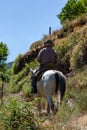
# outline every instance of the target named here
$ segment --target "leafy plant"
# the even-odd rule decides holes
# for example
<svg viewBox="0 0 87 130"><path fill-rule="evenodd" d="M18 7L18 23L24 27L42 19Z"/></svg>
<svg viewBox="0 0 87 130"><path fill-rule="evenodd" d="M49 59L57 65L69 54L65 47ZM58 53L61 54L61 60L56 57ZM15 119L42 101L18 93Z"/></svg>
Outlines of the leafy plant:
<svg viewBox="0 0 87 130"><path fill-rule="evenodd" d="M61 23L62 23L66 20L68 19L69 20L75 19L76 17L82 14L87 13L87 8L86 4L84 0L68 0L64 7L62 9L61 13L56 16L60 19Z"/></svg>
<svg viewBox="0 0 87 130"><path fill-rule="evenodd" d="M73 46L71 53L70 64L71 62L71 69L75 69L80 68L86 63L86 49L87 51L86 39L87 35L86 37L87 29L87 28L83 29L81 33L76 33L79 34L74 37L73 36L71 42Z"/></svg>
<svg viewBox="0 0 87 130"><path fill-rule="evenodd" d="M11 99L10 103L7 105L3 104L5 105L1 107L0 112L0 129L2 125L4 127L5 125L5 129L3 130L7 129L5 130L16 130L14 129L19 130L25 130L23 129L30 130L36 130L38 129L38 125L37 121L38 122L33 112L32 111L33 107L32 103L23 103L23 104L17 101L18 100L14 98L12 99Z"/></svg>
<svg viewBox="0 0 87 130"><path fill-rule="evenodd" d="M20 62L22 58L22 55L20 53L17 58L15 60L12 66L11 71L12 74L17 74L18 73L18 69L21 69L19 68L18 67Z"/></svg>
<svg viewBox="0 0 87 130"><path fill-rule="evenodd" d="M42 45L42 41L40 40L38 41L37 41L31 44L33 45L30 46L30 50L32 50L36 48L37 48Z"/></svg>
<svg viewBox="0 0 87 130"><path fill-rule="evenodd" d="M23 89L23 93L25 97L29 97L31 94L31 85L30 87L29 82L26 82L23 86L22 91Z"/></svg>
<svg viewBox="0 0 87 130"><path fill-rule="evenodd" d="M6 60L9 52L8 51L7 45L5 43L1 42L0 43L0 65L4 63Z"/></svg>

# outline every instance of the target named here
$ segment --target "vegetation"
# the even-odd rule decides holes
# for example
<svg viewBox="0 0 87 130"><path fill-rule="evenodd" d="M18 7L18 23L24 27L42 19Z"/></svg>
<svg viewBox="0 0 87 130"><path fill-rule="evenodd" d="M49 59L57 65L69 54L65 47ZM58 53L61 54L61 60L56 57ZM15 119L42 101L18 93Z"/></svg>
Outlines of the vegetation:
<svg viewBox="0 0 87 130"><path fill-rule="evenodd" d="M67 19L71 21L71 20L76 18L76 17L81 15L85 13L87 13L87 4L86 0L68 0L64 7L62 9L61 13L56 16L60 19L61 24L62 23L64 23L64 21L68 20Z"/></svg>
<svg viewBox="0 0 87 130"><path fill-rule="evenodd" d="M20 61L21 61L22 56L23 55L19 54L12 66L11 73L13 74L17 74L18 70L17 71L17 66L18 66ZM19 67L18 69L20 69Z"/></svg>
<svg viewBox="0 0 87 130"><path fill-rule="evenodd" d="M4 73L5 69L5 62L7 58L8 54L8 49L6 44L2 42L0 42L0 71L3 71Z"/></svg>
<svg viewBox="0 0 87 130"><path fill-rule="evenodd" d="M9 52L6 44L2 42L0 42L0 81L2 82L6 81L6 83L9 79L9 73L8 75L9 72L7 70L6 62L8 54L9 54ZM0 88L2 87L1 85Z"/></svg>
<svg viewBox="0 0 87 130"><path fill-rule="evenodd" d="M2 107L1 105L0 112L0 129L5 130L16 130L14 129L18 130L22 130L26 129L27 130L32 130L30 129L35 130L39 129L38 128L37 126L38 126L36 118L37 118L32 111L33 108L34 110L32 103L21 103L16 100L18 99L13 98L13 100L12 98L10 102L8 102L7 106L5 103Z"/></svg>
<svg viewBox="0 0 87 130"><path fill-rule="evenodd" d="M7 59L8 53L8 49L6 44L2 42L0 42L0 72L3 72L3 74L6 70L6 63L5 63Z"/></svg>
<svg viewBox="0 0 87 130"><path fill-rule="evenodd" d="M52 129L57 130L57 129L62 130L77 130L81 129L76 126L73 123L74 120L77 120L78 116L82 115L87 114L87 93L86 95L87 89L87 36L87 25L86 27L87 20L87 16L84 11L87 11L87 1L85 0L68 0L67 4L65 6L62 10L63 11L60 16L60 20L63 24L62 25L62 29L54 31L51 37L54 40L55 44L54 48L56 51L58 55L59 60L58 65L58 70L60 70L66 75L67 79L67 87L65 95L60 109L55 117L56 121L54 122L53 123L53 118L48 116L42 115L44 116L38 116L38 112L37 111L36 106L38 99L34 97L35 96L31 94L31 87L30 76L31 76L30 72L30 68L34 69L39 65L36 59L33 60L26 63L25 61L25 65L22 69L19 67L20 71L17 70L17 67L23 57L21 54L17 57L9 71L7 71L5 62L7 58L8 54L8 50L6 44L5 44L1 42L0 45L0 83L3 81L8 81L10 82L3 84L5 85L4 92L4 101L2 105L0 107L0 129L3 130L54 130ZM31 50L38 47L40 45L42 45L43 41L49 37L49 35L44 37L42 40L36 42L31 45ZM72 15L68 14L67 16L69 16L67 21L66 15L66 13L72 13L67 10L70 9L72 4L72 10L76 7L80 6L79 11L78 11L78 7L75 11L77 10L78 12L75 16L73 11ZM46 120L50 120L51 124L48 126L43 126L43 124ZM22 93L20 97L19 98L20 93ZM65 12L64 17L63 16L63 12L64 14ZM79 16L75 18L78 14ZM21 62L23 66L24 63ZM81 9L83 9L83 13L82 11ZM18 94L15 96L13 95ZM76 19L72 20L74 18ZM70 103L67 102L70 101ZM68 21L71 20L73 21Z"/></svg>
<svg viewBox="0 0 87 130"><path fill-rule="evenodd" d="M31 50L36 48L40 46L41 44L42 46L42 41L38 40L40 41L37 41L33 43L32 44L30 47Z"/></svg>

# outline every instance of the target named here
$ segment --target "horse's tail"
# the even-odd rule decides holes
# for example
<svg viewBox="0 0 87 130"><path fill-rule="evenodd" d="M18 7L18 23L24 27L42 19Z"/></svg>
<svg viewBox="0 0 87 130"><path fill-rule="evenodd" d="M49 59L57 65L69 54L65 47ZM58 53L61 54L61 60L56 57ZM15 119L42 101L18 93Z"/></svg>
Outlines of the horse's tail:
<svg viewBox="0 0 87 130"><path fill-rule="evenodd" d="M55 73L56 85L55 93L56 92L57 94L58 90L59 80L58 73Z"/></svg>
<svg viewBox="0 0 87 130"><path fill-rule="evenodd" d="M56 91L55 89L56 93L59 91L60 91L61 95L61 101L65 93L66 87L66 80L65 76L61 73L57 73L56 71L55 75L56 81Z"/></svg>

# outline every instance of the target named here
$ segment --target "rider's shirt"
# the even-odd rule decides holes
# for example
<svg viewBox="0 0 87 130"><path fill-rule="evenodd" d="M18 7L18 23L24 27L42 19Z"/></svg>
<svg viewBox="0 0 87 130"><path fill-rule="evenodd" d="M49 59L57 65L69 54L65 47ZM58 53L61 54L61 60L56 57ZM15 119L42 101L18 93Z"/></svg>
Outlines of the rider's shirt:
<svg viewBox="0 0 87 130"><path fill-rule="evenodd" d="M41 66L42 65L46 64L49 63L53 64L51 63L56 64L57 60L57 53L50 47L46 47L42 49L41 49L37 57L37 59Z"/></svg>

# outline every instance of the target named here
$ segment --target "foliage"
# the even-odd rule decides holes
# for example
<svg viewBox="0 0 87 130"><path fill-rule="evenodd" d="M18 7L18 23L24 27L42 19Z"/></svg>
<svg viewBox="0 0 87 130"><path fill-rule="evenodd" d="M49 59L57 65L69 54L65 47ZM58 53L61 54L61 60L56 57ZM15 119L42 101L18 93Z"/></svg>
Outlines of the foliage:
<svg viewBox="0 0 87 130"><path fill-rule="evenodd" d="M1 81L2 81L5 82L3 81L8 82L10 77L8 73L6 73L0 72L0 77Z"/></svg>
<svg viewBox="0 0 87 130"><path fill-rule="evenodd" d="M27 95L27 92L29 94L27 90L28 90L32 87L29 87L30 77L30 73L29 72L30 68L35 69L38 65L37 61L35 60L31 62L30 63L25 65L25 69L24 67L23 70L19 72L19 73L14 75L13 72L12 75L10 81L9 88L11 92L18 92L22 90L23 89L25 95ZM26 88L26 84L25 86L26 83L28 88ZM13 65L12 72L14 67L15 68ZM14 64L16 65L15 61Z"/></svg>
<svg viewBox="0 0 87 130"><path fill-rule="evenodd" d="M7 70L6 62L7 58L9 52L6 44L2 42L0 42L0 80L3 82L8 82L9 80L9 74Z"/></svg>
<svg viewBox="0 0 87 130"><path fill-rule="evenodd" d="M75 100L77 105L76 108L78 105L78 109L81 111L83 111L83 106L84 108L84 113L86 111L87 103L86 99L87 97L86 90L87 92L87 75L86 70L87 72L87 66L85 67L81 70L79 70L75 71L71 78L68 78L67 85L67 92L68 98L73 97L74 97Z"/></svg>
<svg viewBox="0 0 87 130"><path fill-rule="evenodd" d="M5 61L6 61L8 54L8 49L6 44L2 42L0 42L0 64L1 64Z"/></svg>
<svg viewBox="0 0 87 130"><path fill-rule="evenodd" d="M0 112L0 129L2 125L4 129L5 128L4 130L6 129L7 130L16 130L14 129L19 130L25 130L23 129L30 130L37 130L38 128L38 122L37 118L34 114L32 110L33 108L33 107L32 103L22 103L17 101L17 99L13 98L7 105L5 104L1 107Z"/></svg>
<svg viewBox="0 0 87 130"><path fill-rule="evenodd" d="M31 44L33 45L30 46L30 50L34 49L42 45L42 41L40 40L38 41L37 41Z"/></svg>
<svg viewBox="0 0 87 130"><path fill-rule="evenodd" d="M72 56L70 60L71 60L71 67L72 69L77 68L81 68L82 66L81 58L82 50L81 51L82 46L76 45L72 52Z"/></svg>
<svg viewBox="0 0 87 130"><path fill-rule="evenodd" d="M8 52L9 54L7 46L5 43L1 42L0 43L0 71L5 72L6 68L6 66L5 61L7 60Z"/></svg>
<svg viewBox="0 0 87 130"><path fill-rule="evenodd" d="M21 71L17 74L16 75L12 75L10 81L9 88L11 92L20 92L18 91L22 90L22 88L24 84L26 81L26 79L28 83L30 81L27 80L27 76L29 72L29 68L30 69L28 65L26 65L26 67Z"/></svg>
<svg viewBox="0 0 87 130"><path fill-rule="evenodd" d="M64 39L59 46L58 44L55 48L56 51L58 55L58 70L62 71L64 74L68 73L69 72L70 62L70 58L68 53L70 49L70 47L68 45L68 40L65 41Z"/></svg>
<svg viewBox="0 0 87 130"><path fill-rule="evenodd" d="M62 27L59 31L58 29L57 35L58 39L60 39L68 36L68 34L73 33L75 28L76 27L80 27L86 24L87 22L87 14L83 14L81 15L76 17L75 20L69 21L71 20L67 19L62 23ZM54 33L56 33L55 31ZM54 35L54 34L53 33L53 35Z"/></svg>
<svg viewBox="0 0 87 130"><path fill-rule="evenodd" d="M78 17L77 16L78 20L76 21L78 21L78 25L83 25L87 23L87 14L84 14L82 15Z"/></svg>
<svg viewBox="0 0 87 130"><path fill-rule="evenodd" d="M23 91L23 93L25 97L29 97L31 94L31 90L32 88L29 84L29 82L25 82L25 84L24 84L22 89Z"/></svg>
<svg viewBox="0 0 87 130"><path fill-rule="evenodd" d="M20 53L17 58L16 58L14 63L12 64L11 73L13 74L17 74L18 70L17 67L19 64L21 60L22 56ZM19 67L19 69L20 69L20 68Z"/></svg>
<svg viewBox="0 0 87 130"><path fill-rule="evenodd" d="M83 31L79 33L76 34L74 38L73 36L75 35L73 35L71 39L72 39L71 42L72 46L73 45L75 46L72 48L70 61L71 67L71 69L75 69L80 68L85 64L87 63L86 53L87 51L87 39L86 41L87 37L87 34L86 36L87 32L87 28L83 29Z"/></svg>
<svg viewBox="0 0 87 130"><path fill-rule="evenodd" d="M34 60L28 64L29 68L32 68L33 70L37 68L39 65L38 61L36 59Z"/></svg>
<svg viewBox="0 0 87 130"><path fill-rule="evenodd" d="M62 23L66 20L69 19L70 20L74 19L78 16L82 14L87 13L87 2L84 0L68 0L64 7L62 9L61 13L56 16L60 19L61 24Z"/></svg>
<svg viewBox="0 0 87 130"><path fill-rule="evenodd" d="M65 28L68 32L69 29L73 29L74 32L74 28L80 26L85 25L87 22L87 14L83 14L81 15L76 17L75 20L70 21L69 19L65 20L63 23L63 30L65 30ZM70 31L69 30L69 32L70 32Z"/></svg>

